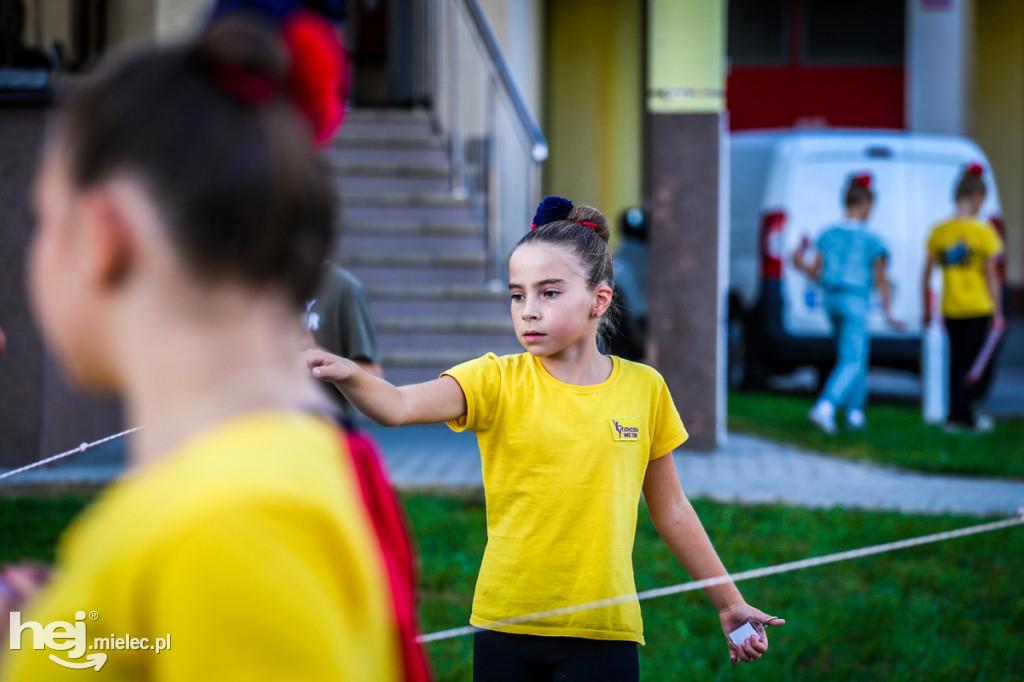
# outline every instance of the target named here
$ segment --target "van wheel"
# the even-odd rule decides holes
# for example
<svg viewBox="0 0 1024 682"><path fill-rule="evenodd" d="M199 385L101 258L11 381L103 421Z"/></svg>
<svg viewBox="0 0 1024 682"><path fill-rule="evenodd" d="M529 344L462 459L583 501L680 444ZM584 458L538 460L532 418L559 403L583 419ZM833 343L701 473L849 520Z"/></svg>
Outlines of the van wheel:
<svg viewBox="0 0 1024 682"><path fill-rule="evenodd" d="M730 305L727 327L727 381L729 389L754 390L763 390L767 385L767 374L763 364L752 354L748 342L748 326L740 309L736 306Z"/></svg>

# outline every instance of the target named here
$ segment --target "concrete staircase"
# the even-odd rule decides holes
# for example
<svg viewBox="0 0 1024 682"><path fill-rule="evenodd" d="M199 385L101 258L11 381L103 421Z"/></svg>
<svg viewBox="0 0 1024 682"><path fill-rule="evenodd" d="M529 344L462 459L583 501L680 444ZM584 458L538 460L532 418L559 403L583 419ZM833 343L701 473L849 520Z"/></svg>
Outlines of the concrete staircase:
<svg viewBox="0 0 1024 682"><path fill-rule="evenodd" d="M339 138L327 153L334 168L342 207L340 234L334 258L366 284L370 292L385 376L398 385L432 379L453 365L491 351L501 354L522 351L513 332L505 284L489 285L483 226L474 221L468 200L451 192L451 169L443 137L435 132L427 112L388 110L359 110L351 112Z"/></svg>

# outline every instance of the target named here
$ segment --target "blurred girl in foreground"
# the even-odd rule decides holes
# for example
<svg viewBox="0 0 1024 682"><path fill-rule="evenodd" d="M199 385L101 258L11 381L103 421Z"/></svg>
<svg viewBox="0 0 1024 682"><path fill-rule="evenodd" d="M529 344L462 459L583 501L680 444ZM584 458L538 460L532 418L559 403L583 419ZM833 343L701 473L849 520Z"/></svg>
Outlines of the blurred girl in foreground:
<svg viewBox="0 0 1024 682"><path fill-rule="evenodd" d="M75 673L72 667L103 667L110 678L140 680L419 680L425 677L422 655L413 643L410 591L398 584L386 549L406 540L380 527L368 511L368 490L380 489L380 480L349 453L328 401L300 362L298 320L332 242L333 188L313 141L328 139L340 120L343 58L329 25L290 2L220 14L193 42L147 49L108 65L82 85L63 114L44 155L35 198L39 221L31 253L31 281L35 307L46 337L77 384L121 396L130 423L144 425L131 442L129 471L76 520L60 541L56 571L40 595L30 596L47 577L37 566L7 568L2 620L21 647L5 653L3 679L36 682ZM35 650L43 626L60 621L81 632ZM95 637L130 637L140 648L90 652Z"/></svg>

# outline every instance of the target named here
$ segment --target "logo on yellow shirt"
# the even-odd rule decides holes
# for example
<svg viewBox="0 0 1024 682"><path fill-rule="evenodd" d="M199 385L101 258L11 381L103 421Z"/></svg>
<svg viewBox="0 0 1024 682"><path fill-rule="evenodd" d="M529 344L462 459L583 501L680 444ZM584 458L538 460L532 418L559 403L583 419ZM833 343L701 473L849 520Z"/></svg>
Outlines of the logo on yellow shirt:
<svg viewBox="0 0 1024 682"><path fill-rule="evenodd" d="M970 265L973 260L974 254L974 250L962 239L949 248L942 251L941 256L942 265L946 267L965 267Z"/></svg>
<svg viewBox="0 0 1024 682"><path fill-rule="evenodd" d="M639 417L618 417L609 419L610 424L612 428L613 438L616 441L638 442L640 434L641 420Z"/></svg>

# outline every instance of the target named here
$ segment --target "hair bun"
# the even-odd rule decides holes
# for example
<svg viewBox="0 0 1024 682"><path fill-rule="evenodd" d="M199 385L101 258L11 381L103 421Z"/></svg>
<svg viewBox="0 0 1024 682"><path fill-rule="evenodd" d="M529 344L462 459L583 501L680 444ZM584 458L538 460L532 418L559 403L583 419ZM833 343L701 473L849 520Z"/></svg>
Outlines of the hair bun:
<svg viewBox="0 0 1024 682"><path fill-rule="evenodd" d="M264 91L269 87L288 96L311 125L314 139L321 144L329 140L343 123L348 71L345 51L333 28L324 18L293 0L220 0L214 9L209 26L196 48L214 63L214 81L224 90L251 104L257 104L269 98Z"/></svg>
<svg viewBox="0 0 1024 682"><path fill-rule="evenodd" d="M569 200L563 197L555 196L548 196L539 205L532 222L532 229L560 220L566 220L573 208L573 203Z"/></svg>
<svg viewBox="0 0 1024 682"><path fill-rule="evenodd" d="M872 183L872 177L870 173L862 173L853 177L852 181L854 185L870 191Z"/></svg>
<svg viewBox="0 0 1024 682"><path fill-rule="evenodd" d="M580 205L573 208L566 217L566 220L572 221L592 231L603 241L607 244L610 238L611 230L611 224L601 211L593 207L584 205Z"/></svg>
<svg viewBox="0 0 1024 682"><path fill-rule="evenodd" d="M283 84L287 75L290 61L286 47L271 24L250 13L238 13L223 17L210 24L195 44L194 50L200 57L209 61L216 67L229 66L271 78L279 84Z"/></svg>

